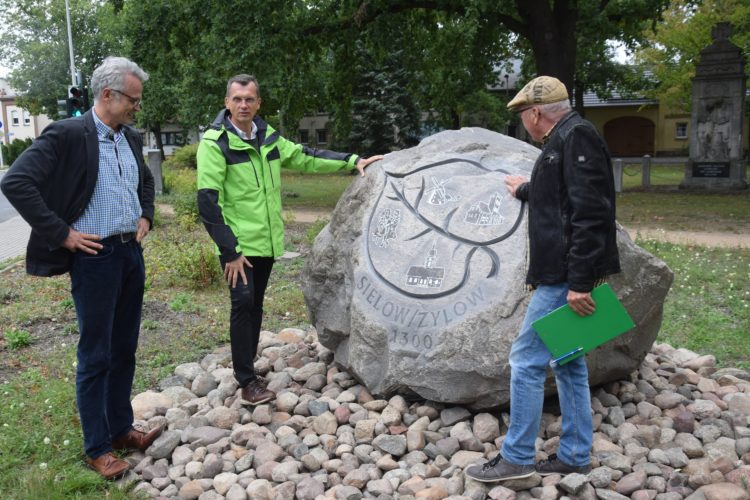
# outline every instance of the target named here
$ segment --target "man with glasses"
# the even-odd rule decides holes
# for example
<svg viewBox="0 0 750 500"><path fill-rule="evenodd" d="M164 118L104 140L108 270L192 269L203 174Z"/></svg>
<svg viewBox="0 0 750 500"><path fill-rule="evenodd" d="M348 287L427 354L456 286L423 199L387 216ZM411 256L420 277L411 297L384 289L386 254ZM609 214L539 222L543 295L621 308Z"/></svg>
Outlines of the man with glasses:
<svg viewBox="0 0 750 500"><path fill-rule="evenodd" d="M529 262L526 282L535 289L519 334L513 343L509 357L511 368L510 424L499 454L488 463L469 466L464 474L481 483L525 478L535 473L542 475L589 472L593 429L587 367L583 356L553 368L562 416L562 424L558 452L536 463L535 442L539 432L544 396L544 386L551 355L532 326L533 322L566 303L580 316L594 313L595 305L590 292L601 280L620 271L616 240L614 183L610 156L606 145L594 126L572 110L564 84L554 77L541 76L529 82L507 105L510 110L518 112L525 128L533 140L542 144L542 150L529 179L518 175L506 176L505 185L513 197L528 201Z"/></svg>
<svg viewBox="0 0 750 500"><path fill-rule="evenodd" d="M206 229L218 248L220 259L229 288L231 301L230 336L234 374L241 389L241 403L251 405L261 404L275 398L275 393L267 388L265 381L255 373L254 364L262 322L264 294L274 261L284 253L284 230L281 209L281 167L309 172L328 172L356 168L363 176L365 166L383 157L378 155L363 160L356 155L308 148L285 139L257 115L261 104L259 83L252 75L241 74L228 79L224 107L201 140L197 155L198 208Z"/></svg>
<svg viewBox="0 0 750 500"><path fill-rule="evenodd" d="M133 428L133 413L130 401L145 281L145 272L141 242L150 230L154 212L154 180L143 160L141 135L130 127L140 106L143 84L149 77L138 65L122 57L109 57L93 72L91 83L95 106L82 116L52 123L15 162L2 181L2 191L32 228L26 256L27 273L39 276L52 276L69 272L80 334L77 353L76 395L88 465L108 480L117 477L129 470L129 463L114 456L113 450L132 449L145 450L161 433L160 427L144 433Z"/></svg>

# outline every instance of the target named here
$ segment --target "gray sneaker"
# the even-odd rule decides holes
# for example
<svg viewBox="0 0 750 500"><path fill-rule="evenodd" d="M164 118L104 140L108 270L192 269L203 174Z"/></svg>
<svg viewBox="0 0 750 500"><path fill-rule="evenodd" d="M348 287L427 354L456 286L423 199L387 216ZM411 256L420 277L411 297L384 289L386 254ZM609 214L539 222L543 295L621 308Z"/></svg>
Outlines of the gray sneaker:
<svg viewBox="0 0 750 500"><path fill-rule="evenodd" d="M557 454L551 454L548 459L539 461L536 465L536 472L542 476L546 476L554 474L566 475L571 473L588 474L591 470L591 466L590 464L583 466L577 467L569 465L558 459Z"/></svg>
<svg viewBox="0 0 750 500"><path fill-rule="evenodd" d="M495 458L483 464L475 464L468 467L464 470L465 475L479 482L494 482L515 479L520 479L528 477L535 473L535 464L522 465L518 465L507 462L499 453Z"/></svg>

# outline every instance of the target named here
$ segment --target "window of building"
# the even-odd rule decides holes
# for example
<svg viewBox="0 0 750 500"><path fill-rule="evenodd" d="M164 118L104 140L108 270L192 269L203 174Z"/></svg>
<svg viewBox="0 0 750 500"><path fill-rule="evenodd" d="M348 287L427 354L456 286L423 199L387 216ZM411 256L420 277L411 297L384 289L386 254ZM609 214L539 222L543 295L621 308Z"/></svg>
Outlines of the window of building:
<svg viewBox="0 0 750 500"><path fill-rule="evenodd" d="M326 144L327 144L328 140L327 139L327 130L323 129L318 129L317 131L316 129L317 139L317 144L321 145Z"/></svg>
<svg viewBox="0 0 750 500"><path fill-rule="evenodd" d="M309 144L309 131L300 129L298 132L299 134L299 142L302 144Z"/></svg>
<svg viewBox="0 0 750 500"><path fill-rule="evenodd" d="M185 144L184 135L182 132L166 132L161 134L163 146L181 146Z"/></svg>
<svg viewBox="0 0 750 500"><path fill-rule="evenodd" d="M11 122L13 126L19 126L19 115L17 110L12 110L11 113Z"/></svg>
<svg viewBox="0 0 750 500"><path fill-rule="evenodd" d="M687 129L688 125L687 122L678 122L677 124L676 122L675 133L675 138L680 139L686 139L687 137Z"/></svg>
<svg viewBox="0 0 750 500"><path fill-rule="evenodd" d="M23 111L23 118L24 124L25 126L29 126L31 122L31 117L29 112L27 111Z"/></svg>

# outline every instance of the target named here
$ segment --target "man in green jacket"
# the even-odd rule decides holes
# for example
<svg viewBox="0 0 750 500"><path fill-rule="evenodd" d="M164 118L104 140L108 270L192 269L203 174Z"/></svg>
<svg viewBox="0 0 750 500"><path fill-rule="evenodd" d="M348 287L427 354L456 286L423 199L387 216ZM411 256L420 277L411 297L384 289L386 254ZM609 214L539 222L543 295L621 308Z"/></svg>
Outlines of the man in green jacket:
<svg viewBox="0 0 750 500"><path fill-rule="evenodd" d="M363 176L365 166L383 157L378 155L363 160L356 155L307 148L287 140L256 115L261 105L259 82L251 75L241 74L228 79L225 106L201 140L197 155L198 171L197 180L199 213L208 232L218 248L225 278L229 285L231 302L230 335L234 373L241 388L242 402L251 405L267 402L275 397L262 378L256 375L253 364L257 349L262 319L264 294L274 261L284 253L284 230L281 209L281 167L303 171L323 173L356 168Z"/></svg>

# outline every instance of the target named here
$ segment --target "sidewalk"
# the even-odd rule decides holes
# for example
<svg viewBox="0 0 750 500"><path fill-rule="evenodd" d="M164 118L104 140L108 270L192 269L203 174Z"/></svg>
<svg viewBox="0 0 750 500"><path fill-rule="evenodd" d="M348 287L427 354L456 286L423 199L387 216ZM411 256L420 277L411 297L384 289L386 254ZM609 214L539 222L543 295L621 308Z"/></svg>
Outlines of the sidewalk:
<svg viewBox="0 0 750 500"><path fill-rule="evenodd" d="M31 230L28 225L21 216L16 216L0 223L0 262L12 258L25 255L26 246Z"/></svg>

